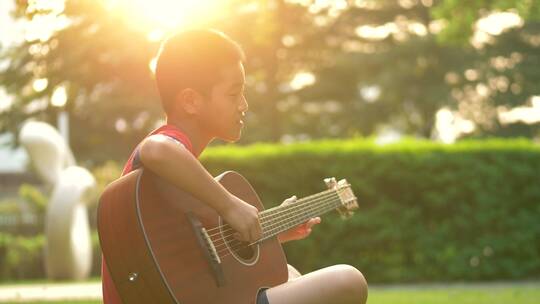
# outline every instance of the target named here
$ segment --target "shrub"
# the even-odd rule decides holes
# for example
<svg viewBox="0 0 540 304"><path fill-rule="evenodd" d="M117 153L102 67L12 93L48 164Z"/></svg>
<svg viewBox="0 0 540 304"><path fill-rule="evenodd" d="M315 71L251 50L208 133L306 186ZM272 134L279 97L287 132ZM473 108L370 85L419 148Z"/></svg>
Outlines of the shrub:
<svg viewBox="0 0 540 304"><path fill-rule="evenodd" d="M337 263L349 263L359 268L373 282L451 280L474 280L519 279L540 276L540 147L526 140L465 141L454 145L443 145L430 142L409 140L382 147L366 140L324 141L281 146L261 144L248 147L220 147L209 150L201 157L205 165L214 175L226 170L237 170L250 181L267 207L275 206L291 195L304 196L324 190L323 177L346 178L352 185L361 207L349 221L343 222L336 216L324 217L322 223L308 239L285 244L286 252L290 262L304 272Z"/></svg>
<svg viewBox="0 0 540 304"><path fill-rule="evenodd" d="M346 141L323 141L285 145L259 144L247 147L231 146L209 148L200 159L214 175L232 169L245 176L254 187L267 207L273 207L294 194L300 197L324 190L323 178L331 176L345 178L351 183L360 205L354 216L346 222L334 215L326 216L310 237L304 240L284 244L289 262L304 272L339 263L348 263L360 269L371 282L445 281L454 280L502 280L536 278L540 277L540 147L526 140L465 141L454 145L443 145L430 142L409 140L387 146L379 146L368 140L355 139ZM24 238L0 233L0 279L39 277L44 275L42 268L43 237ZM103 185L119 176L119 165L110 163L96 174L99 184ZM101 258L97 234L93 233L94 263L92 275L99 276Z"/></svg>
<svg viewBox="0 0 540 304"><path fill-rule="evenodd" d="M27 279L41 279L45 277L44 254L44 248L46 241L44 234L33 236L18 236L6 233L0 233L0 281L7 281ZM101 272L101 252L97 232L93 230L92 235L93 265L92 263L91 277L100 276Z"/></svg>

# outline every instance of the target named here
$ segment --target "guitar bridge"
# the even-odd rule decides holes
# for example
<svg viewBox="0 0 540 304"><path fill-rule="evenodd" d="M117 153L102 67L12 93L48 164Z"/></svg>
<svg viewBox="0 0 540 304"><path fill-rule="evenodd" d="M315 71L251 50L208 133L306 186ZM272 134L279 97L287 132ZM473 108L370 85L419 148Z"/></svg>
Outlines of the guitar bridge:
<svg viewBox="0 0 540 304"><path fill-rule="evenodd" d="M203 238L209 251L211 258L212 256L213 261L218 262L216 263L221 264L221 261L218 254L216 249L208 234L206 229L203 227L201 231L202 235Z"/></svg>
<svg viewBox="0 0 540 304"><path fill-rule="evenodd" d="M209 236L206 230L202 225L200 221L189 211L186 215L191 224L200 246L210 266L215 280L218 287L221 287L225 285L225 280L222 268L221 267L221 260L214 245Z"/></svg>

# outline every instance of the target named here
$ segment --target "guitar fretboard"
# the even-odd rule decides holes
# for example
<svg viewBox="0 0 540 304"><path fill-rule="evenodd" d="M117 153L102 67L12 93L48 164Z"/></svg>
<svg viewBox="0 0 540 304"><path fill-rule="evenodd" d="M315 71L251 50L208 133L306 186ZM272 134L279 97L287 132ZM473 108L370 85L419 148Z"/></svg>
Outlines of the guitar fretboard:
<svg viewBox="0 0 540 304"><path fill-rule="evenodd" d="M259 242L263 241L269 238L273 237L310 219L324 214L337 208L342 204L338 193L335 189L331 189L306 197L302 198L290 204L283 206L279 206L265 210L259 213L263 235Z"/></svg>

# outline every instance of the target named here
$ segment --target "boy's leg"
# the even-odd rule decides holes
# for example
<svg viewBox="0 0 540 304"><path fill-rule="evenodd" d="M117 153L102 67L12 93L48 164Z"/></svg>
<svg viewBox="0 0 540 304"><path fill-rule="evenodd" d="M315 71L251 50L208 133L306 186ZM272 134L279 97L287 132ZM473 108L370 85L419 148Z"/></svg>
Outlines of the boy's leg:
<svg viewBox="0 0 540 304"><path fill-rule="evenodd" d="M312 304L335 303L346 304L351 303L358 304L362 304L366 303L368 291L367 290L367 283L360 271L353 267L348 265L337 265L318 270L301 276L288 282L266 290L266 293L270 304Z"/></svg>

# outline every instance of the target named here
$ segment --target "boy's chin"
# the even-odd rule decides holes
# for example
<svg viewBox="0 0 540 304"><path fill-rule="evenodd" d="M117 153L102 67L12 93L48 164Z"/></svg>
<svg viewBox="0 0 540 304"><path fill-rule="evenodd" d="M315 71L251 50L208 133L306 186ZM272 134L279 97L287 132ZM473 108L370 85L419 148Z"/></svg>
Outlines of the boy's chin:
<svg viewBox="0 0 540 304"><path fill-rule="evenodd" d="M238 141L241 137L241 132L237 133L239 134L230 134L225 136L221 136L219 137L220 139L229 143L232 143Z"/></svg>

